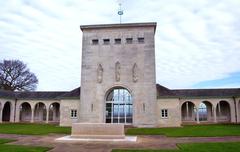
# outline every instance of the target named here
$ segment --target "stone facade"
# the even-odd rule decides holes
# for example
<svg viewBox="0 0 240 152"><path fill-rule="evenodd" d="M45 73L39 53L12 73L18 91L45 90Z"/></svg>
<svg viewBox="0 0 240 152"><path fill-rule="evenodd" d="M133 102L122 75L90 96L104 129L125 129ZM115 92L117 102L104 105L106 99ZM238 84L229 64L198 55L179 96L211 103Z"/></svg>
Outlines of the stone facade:
<svg viewBox="0 0 240 152"><path fill-rule="evenodd" d="M105 107L106 95L109 90L115 87L122 87L127 89L133 97L133 126L152 126L156 125L156 89L155 85L156 81L155 74L155 60L154 37L156 23L141 23L137 24L131 24L101 25L81 26L83 33L82 56L81 89L81 97L79 118L79 122L105 123ZM100 84L97 80L98 75L97 74L98 65L102 65L103 71L102 81ZM127 39L132 39L132 42L127 43ZM98 44L94 44L94 40L99 42ZM143 108L144 103L146 107L143 111ZM142 38L142 42L138 41ZM93 110L91 110L91 106L93 106ZM103 42L108 40L110 42ZM139 80L132 80L137 78ZM116 41L118 38L119 42Z"/></svg>
<svg viewBox="0 0 240 152"><path fill-rule="evenodd" d="M71 117L71 110L77 110L78 113L79 109L80 100L74 99L63 99L65 100L61 100L60 115L60 126L70 126L73 124L71 123L75 123L79 120L78 119L77 117Z"/></svg>
<svg viewBox="0 0 240 152"><path fill-rule="evenodd" d="M158 127L177 127L181 125L181 106L179 100L180 99L174 98L166 99L158 99L157 102L157 118L158 122L157 123ZM163 109L167 109L168 111L168 117L163 119L161 111Z"/></svg>

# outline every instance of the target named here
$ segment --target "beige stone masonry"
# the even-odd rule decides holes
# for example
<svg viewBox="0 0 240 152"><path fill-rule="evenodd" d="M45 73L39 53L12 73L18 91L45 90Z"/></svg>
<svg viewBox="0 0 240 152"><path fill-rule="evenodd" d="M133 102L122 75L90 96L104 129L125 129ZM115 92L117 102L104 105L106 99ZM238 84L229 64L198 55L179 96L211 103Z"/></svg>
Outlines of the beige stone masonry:
<svg viewBox="0 0 240 152"><path fill-rule="evenodd" d="M73 123L72 126L72 132L71 137L76 138L87 138L109 139L121 139L125 138L124 131L124 124L115 124L97 123Z"/></svg>

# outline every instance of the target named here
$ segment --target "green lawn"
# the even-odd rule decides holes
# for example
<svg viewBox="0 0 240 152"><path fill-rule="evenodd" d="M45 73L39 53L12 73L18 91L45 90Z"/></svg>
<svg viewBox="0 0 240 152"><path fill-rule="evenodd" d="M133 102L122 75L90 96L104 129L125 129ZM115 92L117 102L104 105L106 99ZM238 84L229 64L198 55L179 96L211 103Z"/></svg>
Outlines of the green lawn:
<svg viewBox="0 0 240 152"><path fill-rule="evenodd" d="M129 128L126 133L128 135L164 135L172 137L205 137L224 136L240 136L240 125L228 124L216 124L212 125L189 125L181 127L175 128Z"/></svg>
<svg viewBox="0 0 240 152"><path fill-rule="evenodd" d="M179 149L173 150L126 150L116 149L111 151L114 152L240 152L240 142L230 142L226 143L200 143L182 144L178 144Z"/></svg>
<svg viewBox="0 0 240 152"><path fill-rule="evenodd" d="M71 132L71 128L69 127L59 127L58 125L46 124L31 124L13 123L4 123L0 124L0 133L7 134L14 134L31 135L45 135L50 133L65 134L70 134Z"/></svg>
<svg viewBox="0 0 240 152"><path fill-rule="evenodd" d="M52 148L43 147L27 146L18 145L6 144L6 143L14 141L15 140L5 139L0 139L0 151L3 152L45 152L51 149Z"/></svg>

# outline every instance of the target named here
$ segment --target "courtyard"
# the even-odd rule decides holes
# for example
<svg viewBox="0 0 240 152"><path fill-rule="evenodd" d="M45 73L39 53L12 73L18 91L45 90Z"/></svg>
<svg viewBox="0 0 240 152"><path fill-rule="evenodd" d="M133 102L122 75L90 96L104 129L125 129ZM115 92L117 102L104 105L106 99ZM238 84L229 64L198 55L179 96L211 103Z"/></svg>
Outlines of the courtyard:
<svg viewBox="0 0 240 152"><path fill-rule="evenodd" d="M0 150L17 151L42 151L55 151L59 152L68 151L79 151L90 152L94 151L105 152L120 152L124 151L128 152L135 151L153 151L166 152L164 151L172 152L199 151L203 152L206 151L227 152L238 151L240 144L240 125L231 124L197 125L188 125L176 128L127 128L125 132L128 135L138 135L138 141L133 143L125 142L56 142L55 139L70 134L70 127L60 127L52 124L38 124L4 123L0 125L0 140L1 138Z"/></svg>

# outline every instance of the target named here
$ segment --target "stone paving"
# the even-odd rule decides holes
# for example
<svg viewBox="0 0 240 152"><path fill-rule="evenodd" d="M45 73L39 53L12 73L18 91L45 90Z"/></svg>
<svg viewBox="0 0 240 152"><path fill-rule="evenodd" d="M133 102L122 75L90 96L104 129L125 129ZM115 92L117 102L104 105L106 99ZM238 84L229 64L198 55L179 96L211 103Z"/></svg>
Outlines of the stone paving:
<svg viewBox="0 0 240 152"><path fill-rule="evenodd" d="M177 138L173 137L169 137L157 135L151 136L138 136L138 138L137 142L81 142L70 142L72 143L67 142L63 143L64 142L56 142L55 139L63 136L65 135L59 135L53 134L42 136L19 135L7 134L0 134L0 138L16 139L17 141L8 144L28 145L39 146L53 147L53 149L49 151L52 152L109 152L113 149L118 148L125 149L123 148L132 149L173 149L177 148L176 144L178 143L182 143L205 142L226 142L239 141L240 143L240 136L217 137L179 137Z"/></svg>

